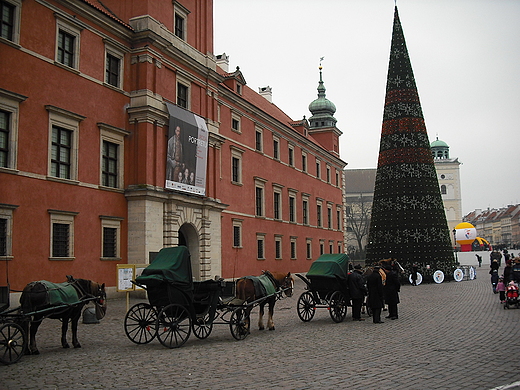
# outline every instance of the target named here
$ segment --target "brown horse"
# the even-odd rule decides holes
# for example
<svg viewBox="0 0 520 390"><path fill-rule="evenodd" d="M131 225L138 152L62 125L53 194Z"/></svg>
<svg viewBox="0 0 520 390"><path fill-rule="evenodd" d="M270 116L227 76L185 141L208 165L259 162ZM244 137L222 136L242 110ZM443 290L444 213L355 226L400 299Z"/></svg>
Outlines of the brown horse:
<svg viewBox="0 0 520 390"><path fill-rule="evenodd" d="M62 332L61 343L63 348L69 348L66 336L69 321L71 322L72 336L72 341L74 348L80 348L81 346L77 338L77 325L84 305L93 299L96 309L96 318L101 319L106 311L106 301L105 284L99 284L89 280L81 279L75 279L71 276L67 276L67 283L57 285L44 281L31 282L25 287L20 298L21 312L31 317L31 321L25 321L25 330L30 338L26 354L39 354L36 344L36 334L39 326L44 318L60 319L62 323ZM55 287L49 289L51 285Z"/></svg>
<svg viewBox="0 0 520 390"><path fill-rule="evenodd" d="M276 300L279 294L283 293L288 297L292 297L294 285L294 280L290 272L286 274L282 273L263 271L261 277L244 277L239 279L236 284L236 298L244 301L244 303L251 303L266 297L266 299L260 301L259 306L259 320L258 322L259 330L264 330L263 319L265 305L269 304L268 315L268 320L267 325L269 330L274 330L273 313ZM265 289L258 288L255 284L254 280L262 278L272 285L273 290L276 294L270 294L266 293ZM254 305L248 305L246 312L248 317Z"/></svg>

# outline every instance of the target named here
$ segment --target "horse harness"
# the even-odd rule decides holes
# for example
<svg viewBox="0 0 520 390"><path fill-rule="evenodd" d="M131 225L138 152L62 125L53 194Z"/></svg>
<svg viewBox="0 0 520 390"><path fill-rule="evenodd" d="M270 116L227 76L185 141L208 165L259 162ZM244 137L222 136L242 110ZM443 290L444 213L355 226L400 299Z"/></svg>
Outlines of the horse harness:
<svg viewBox="0 0 520 390"><path fill-rule="evenodd" d="M291 288L290 283L290 278L286 276L281 284L275 277L274 279L274 277L270 271L266 270L261 272L263 273L262 274L267 276L271 282L272 282L275 287L278 299L282 299L284 297L281 293L285 291L285 289L287 289Z"/></svg>

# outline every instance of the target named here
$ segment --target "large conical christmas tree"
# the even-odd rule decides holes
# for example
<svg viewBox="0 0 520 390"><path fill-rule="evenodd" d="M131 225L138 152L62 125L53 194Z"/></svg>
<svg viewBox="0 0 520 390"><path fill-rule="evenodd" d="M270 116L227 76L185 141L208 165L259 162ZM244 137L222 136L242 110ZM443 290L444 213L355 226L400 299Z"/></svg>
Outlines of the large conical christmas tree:
<svg viewBox="0 0 520 390"><path fill-rule="evenodd" d="M397 7L395 7L394 21L379 155L367 252L367 264L374 263L382 259L395 258L408 271L413 263L419 264L421 273L427 277L437 270L442 270L447 276L452 275L455 264L448 227L434 163L413 73L398 13Z"/></svg>

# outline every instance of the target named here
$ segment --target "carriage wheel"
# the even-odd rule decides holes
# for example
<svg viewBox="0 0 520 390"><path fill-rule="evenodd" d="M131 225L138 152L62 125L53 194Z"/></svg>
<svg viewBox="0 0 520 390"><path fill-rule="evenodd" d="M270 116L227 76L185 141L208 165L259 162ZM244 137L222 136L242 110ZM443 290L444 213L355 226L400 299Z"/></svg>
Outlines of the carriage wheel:
<svg viewBox="0 0 520 390"><path fill-rule="evenodd" d="M246 338L249 333L250 319L248 314L245 309L241 308L236 308L233 312L230 318L230 323L229 321L230 329L231 333L236 340L242 340Z"/></svg>
<svg viewBox="0 0 520 390"><path fill-rule="evenodd" d="M15 363L21 359L25 352L27 345L27 340L26 335L22 327L15 323L8 323L0 327L0 362L6 365Z"/></svg>
<svg viewBox="0 0 520 390"><path fill-rule="evenodd" d="M196 337L200 339L204 339L208 337L212 331L213 323L214 322L210 322L210 314L208 313L202 317L198 317L193 323L193 332Z"/></svg>
<svg viewBox="0 0 520 390"><path fill-rule="evenodd" d="M125 317L124 323L126 336L133 342L137 344L145 344L150 342L156 337L157 323L157 312L151 305L144 303L138 303L130 308Z"/></svg>
<svg viewBox="0 0 520 390"><path fill-rule="evenodd" d="M163 308L159 313L157 320L157 336L162 345L168 348L177 348L183 345L188 339L190 335L192 326L190 314L184 306L176 304L170 304Z"/></svg>
<svg viewBox="0 0 520 390"><path fill-rule="evenodd" d="M341 322L345 319L347 310L347 303L343 293L339 291L335 291L331 296L329 305L330 307L330 315L333 321L337 323Z"/></svg>
<svg viewBox="0 0 520 390"><path fill-rule="evenodd" d="M297 310L299 318L304 322L310 321L313 317L315 313L316 308L316 304L313 296L309 291L302 293L298 301L297 306Z"/></svg>

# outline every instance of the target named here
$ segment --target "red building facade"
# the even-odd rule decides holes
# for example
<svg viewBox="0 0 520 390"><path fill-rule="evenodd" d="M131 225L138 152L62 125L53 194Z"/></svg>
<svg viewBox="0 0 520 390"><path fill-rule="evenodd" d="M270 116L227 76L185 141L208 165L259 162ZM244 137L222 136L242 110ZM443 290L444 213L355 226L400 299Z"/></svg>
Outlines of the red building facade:
<svg viewBox="0 0 520 390"><path fill-rule="evenodd" d="M207 279L219 275L228 278L258 273L263 269L304 272L320 253L343 252L343 162L339 157L338 140L341 133L332 122L294 121L265 97L248 87L240 69L230 73L218 66L213 50L213 1L80 0L72 1L1 0L2 24L0 43L0 256L0 285L7 279L14 290L33 280L63 281L67 274L116 285L116 263L145 263L164 246L183 244L190 248L195 279ZM168 104L204 120L208 135L203 194L165 188L170 116Z"/></svg>

